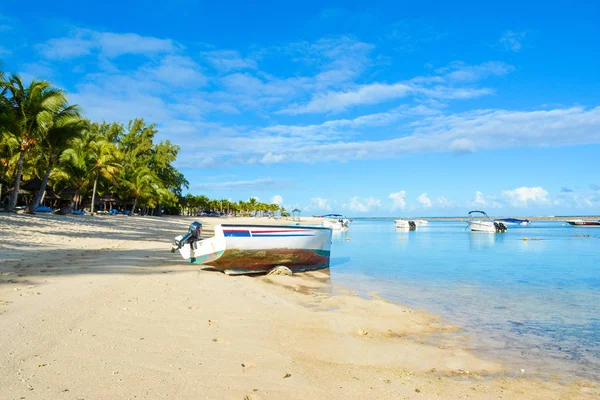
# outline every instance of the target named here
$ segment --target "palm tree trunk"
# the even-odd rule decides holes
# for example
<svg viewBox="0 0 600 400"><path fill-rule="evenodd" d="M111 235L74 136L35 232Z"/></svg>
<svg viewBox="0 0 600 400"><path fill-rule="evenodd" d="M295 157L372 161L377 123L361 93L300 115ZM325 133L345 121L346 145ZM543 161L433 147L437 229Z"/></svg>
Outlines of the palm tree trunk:
<svg viewBox="0 0 600 400"><path fill-rule="evenodd" d="M28 212L34 214L36 209L39 207L42 198L46 190L46 188L49 178L49 176L53 166L51 161L50 161L46 171L40 188L35 197L28 207Z"/></svg>
<svg viewBox="0 0 600 400"><path fill-rule="evenodd" d="M132 209L130 213L130 216L133 215L133 214L135 210L136 204L137 206L138 197L136 197L134 201L134 203Z"/></svg>
<svg viewBox="0 0 600 400"><path fill-rule="evenodd" d="M18 193L20 188L20 184L22 175L23 165L25 150L21 150L19 158L17 165L17 172L15 180L15 185L11 194L8 205L7 211L13 211L16 206L18 197Z"/></svg>
<svg viewBox="0 0 600 400"><path fill-rule="evenodd" d="M94 211L94 206L96 190L99 174L96 174L93 187L92 199L90 211L90 214L93 215Z"/></svg>

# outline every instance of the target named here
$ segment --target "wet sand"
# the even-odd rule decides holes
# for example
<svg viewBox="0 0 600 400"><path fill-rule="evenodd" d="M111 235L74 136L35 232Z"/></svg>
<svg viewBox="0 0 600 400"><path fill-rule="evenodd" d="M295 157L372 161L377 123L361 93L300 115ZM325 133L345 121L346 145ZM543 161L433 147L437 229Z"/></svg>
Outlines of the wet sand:
<svg viewBox="0 0 600 400"><path fill-rule="evenodd" d="M163 398L186 399L457 399L597 399L600 395L597 384L575 377L540 378L529 374L525 367L481 359L471 353L460 338L460 328L449 325L435 316L376 298L365 299L336 286L327 273L317 272L290 276L234 277L193 266L169 251L172 237L185 232L192 218L104 217L0 215L0 397L8 399L154 399ZM251 218L252 223L283 224L292 221ZM221 220L208 218L200 221L208 225Z"/></svg>

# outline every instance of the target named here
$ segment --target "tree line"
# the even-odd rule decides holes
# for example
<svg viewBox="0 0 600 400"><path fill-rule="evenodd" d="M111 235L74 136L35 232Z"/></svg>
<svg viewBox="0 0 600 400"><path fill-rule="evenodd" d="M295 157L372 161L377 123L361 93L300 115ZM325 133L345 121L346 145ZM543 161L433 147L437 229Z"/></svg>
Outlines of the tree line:
<svg viewBox="0 0 600 400"><path fill-rule="evenodd" d="M188 180L173 166L180 148L169 141L154 142L158 131L155 124L148 124L142 119L133 119L126 125L114 122L93 122L83 117L79 106L69 103L65 92L45 80L32 80L27 86L18 74L8 76L0 71L0 185L9 190L5 197L6 211L12 211L16 208L22 182L36 177L42 180L41 186L27 206L28 211L36 212L49 181L56 188L70 188L73 192L71 206L76 209L82 206L82 199L91 199L91 211L93 212L97 194L108 195L116 194L123 199L128 199L133 211L137 208L153 209L159 205L178 213L183 188L188 186Z"/></svg>
<svg viewBox="0 0 600 400"><path fill-rule="evenodd" d="M215 211L223 214L236 215L253 215L257 216L274 215L278 213L283 217L290 216L289 212L283 207L277 204L271 203L263 203L258 201L257 198L252 197L247 201L233 201L226 199L211 199L203 195L196 196L188 194L180 200L182 214L187 215L196 215L204 211Z"/></svg>
<svg viewBox="0 0 600 400"><path fill-rule="evenodd" d="M256 198L235 202L224 199L210 199L203 195L182 194L183 189L190 185L181 172L173 166L180 148L169 141L155 142L156 126L138 118L125 125L117 122L93 122L83 117L79 105L69 104L66 92L43 80L33 80L27 86L18 74L8 76L2 72L0 63L0 203L3 199L6 211L13 211L18 203L22 182L38 177L42 181L39 189L26 205L28 212L35 212L41 202L48 183L55 189L69 189L70 206L74 209L82 209L84 200L90 200L90 212L94 212L97 195L115 195L129 204L133 213L137 207L144 210L155 209L158 205L169 214L195 215L203 211L213 211L225 214L260 215L276 215L289 216L288 211L276 204L261 203Z"/></svg>

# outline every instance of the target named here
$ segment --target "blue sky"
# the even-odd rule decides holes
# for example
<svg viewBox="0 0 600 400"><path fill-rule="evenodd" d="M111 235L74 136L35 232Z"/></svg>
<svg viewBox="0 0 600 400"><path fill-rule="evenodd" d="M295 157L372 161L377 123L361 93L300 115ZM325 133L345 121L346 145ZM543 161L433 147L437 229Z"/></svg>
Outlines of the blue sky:
<svg viewBox="0 0 600 400"><path fill-rule="evenodd" d="M49 2L4 0L0 8L0 56L7 70L19 72L24 78L47 78L68 91L72 102L80 104L86 115L95 120L126 121L137 116L158 124L161 139L169 139L182 147L177 165L190 181L190 193L240 200L257 197L262 201L275 201L308 214L339 212L353 216L464 215L472 208L481 208L494 215L563 215L600 213L600 43L600 7L594 2L504 2L500 5L484 2L379 2L366 5L350 2L303 2L294 6L280 2L211 4L185 0L175 0L153 7L142 1L62 2L60 8Z"/></svg>

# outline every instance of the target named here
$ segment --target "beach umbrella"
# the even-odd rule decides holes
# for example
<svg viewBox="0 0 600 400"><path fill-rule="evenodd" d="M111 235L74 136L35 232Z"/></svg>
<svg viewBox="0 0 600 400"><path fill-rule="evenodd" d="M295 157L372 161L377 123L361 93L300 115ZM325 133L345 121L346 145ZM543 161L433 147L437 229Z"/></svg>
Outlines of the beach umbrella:
<svg viewBox="0 0 600 400"><path fill-rule="evenodd" d="M74 199L73 198L77 192L76 188L72 186L69 186L61 191L59 194L60 194L60 198L68 200Z"/></svg>
<svg viewBox="0 0 600 400"><path fill-rule="evenodd" d="M296 208L297 209L292 210L292 215L293 219L294 219L298 218L296 219L300 220L300 216L301 210L300 210ZM297 215L294 215L295 214Z"/></svg>

